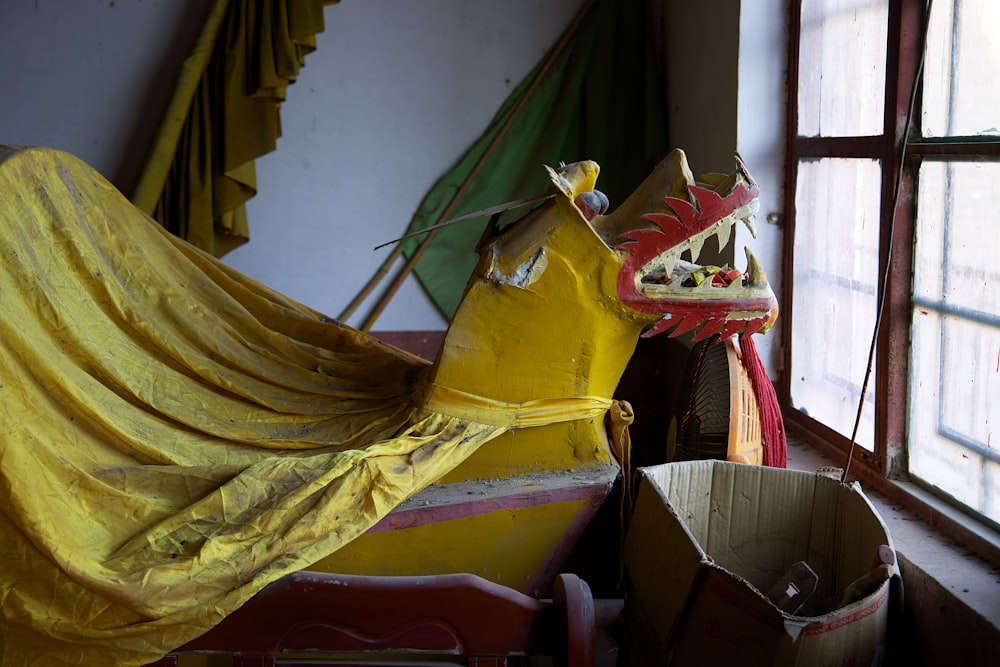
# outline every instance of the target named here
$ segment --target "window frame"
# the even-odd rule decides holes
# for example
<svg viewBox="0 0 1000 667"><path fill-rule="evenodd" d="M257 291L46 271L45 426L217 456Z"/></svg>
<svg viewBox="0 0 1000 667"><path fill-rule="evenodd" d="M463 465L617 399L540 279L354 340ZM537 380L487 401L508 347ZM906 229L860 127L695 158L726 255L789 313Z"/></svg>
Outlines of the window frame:
<svg viewBox="0 0 1000 667"><path fill-rule="evenodd" d="M798 135L799 48L801 35L802 0L789 1L788 82L786 130L783 261L781 371L777 389L788 429L802 440L849 467L849 477L859 479L903 505L961 543L996 562L1000 562L1000 541L992 530L979 520L955 511L909 478L907 456L908 374L912 295L913 247L916 213L916 180L921 162L926 159L1000 159L1000 138L985 140L981 137L920 138L920 85L914 90L923 49L926 0L888 0L885 104L882 135L869 136L807 137ZM881 293L877 304L882 314L876 342L876 364L869 382L874 384L875 406L874 451L855 446L851 452L849 439L791 406L791 372L796 213L796 198L799 164L803 159L854 158L878 160L882 170L878 276ZM908 127L907 123L912 97L916 102Z"/></svg>

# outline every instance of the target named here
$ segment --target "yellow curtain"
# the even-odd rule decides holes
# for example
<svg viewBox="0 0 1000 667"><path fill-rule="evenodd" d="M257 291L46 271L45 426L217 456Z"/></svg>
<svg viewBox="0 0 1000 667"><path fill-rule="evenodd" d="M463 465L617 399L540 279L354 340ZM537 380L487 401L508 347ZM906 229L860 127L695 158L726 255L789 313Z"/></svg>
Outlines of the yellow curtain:
<svg viewBox="0 0 1000 667"><path fill-rule="evenodd" d="M249 240L245 204L256 192L255 159L273 150L281 133L279 111L288 85L295 81L308 53L315 49L315 35L324 29L323 6L338 0L216 0L192 54L185 60L175 93L150 157L132 199L136 206L157 220L164 228L217 257Z"/></svg>

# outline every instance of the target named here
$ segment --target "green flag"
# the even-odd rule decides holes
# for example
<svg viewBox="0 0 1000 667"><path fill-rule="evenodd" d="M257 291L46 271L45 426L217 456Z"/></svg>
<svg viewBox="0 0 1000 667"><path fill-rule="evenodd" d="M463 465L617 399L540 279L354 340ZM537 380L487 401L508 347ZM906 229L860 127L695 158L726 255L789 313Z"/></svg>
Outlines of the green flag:
<svg viewBox="0 0 1000 667"><path fill-rule="evenodd" d="M596 160L603 168L598 187L609 196L613 207L634 190L667 151L666 115L663 102L664 83L647 1L590 0L545 57L504 102L481 137L424 197L406 232L413 233L452 218L504 202L540 194L549 182L542 166L588 159ZM460 301L467 279L476 263L475 245L481 236L486 219L451 225L437 231L413 271L442 314L450 319ZM402 242L405 256L412 257L423 239L419 237Z"/></svg>

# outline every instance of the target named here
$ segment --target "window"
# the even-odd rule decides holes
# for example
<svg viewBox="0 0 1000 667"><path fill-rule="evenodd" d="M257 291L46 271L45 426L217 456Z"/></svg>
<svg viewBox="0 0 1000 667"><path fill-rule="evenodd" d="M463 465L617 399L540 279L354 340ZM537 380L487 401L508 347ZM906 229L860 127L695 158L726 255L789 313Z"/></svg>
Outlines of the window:
<svg viewBox="0 0 1000 667"><path fill-rule="evenodd" d="M794 0L790 45L790 82L786 247L782 395L789 424L812 439L839 446L854 473L859 466L869 478L912 480L994 528L1000 527L1000 214L1000 129L1000 89L994 74L1000 67L1000 4L992 0Z"/></svg>

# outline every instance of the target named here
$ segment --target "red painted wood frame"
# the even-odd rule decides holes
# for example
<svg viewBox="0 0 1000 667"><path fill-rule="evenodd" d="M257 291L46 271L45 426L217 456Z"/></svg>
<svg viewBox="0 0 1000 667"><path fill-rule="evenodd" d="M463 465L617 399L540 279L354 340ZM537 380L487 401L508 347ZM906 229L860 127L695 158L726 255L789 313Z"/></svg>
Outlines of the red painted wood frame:
<svg viewBox="0 0 1000 667"><path fill-rule="evenodd" d="M883 171L880 219L880 280L887 280L883 320L878 332L875 376L875 446L872 452L856 447L849 473L906 507L937 528L994 562L1000 562L1000 548L888 480L906 476L905 446L907 431L909 325L912 308L912 272L915 211L915 180L921 159L930 157L964 159L979 157L1000 158L1000 144L954 138L948 140L920 138L919 113L914 113L907 137L906 124L923 46L924 0L888 0L885 108L882 135L871 136L807 137L797 135L801 0L790 2L786 135L785 217L781 306L783 363L784 371L776 384L788 430L839 461L846 460L849 439L793 407L790 403L792 339L795 214L798 163L807 158L870 158L880 161ZM898 198L893 209L896 176L900 178Z"/></svg>
<svg viewBox="0 0 1000 667"><path fill-rule="evenodd" d="M321 665L398 665L402 655L409 666L422 657L441 665L442 656L462 656L467 664L481 667L506 665L509 656L552 655L558 664L577 667L594 665L595 616L593 599L588 585L572 573L558 576L552 600L538 600L471 574L453 574L423 577L364 577L302 571L292 574L270 585L211 630L155 663L155 667L177 667L179 654L228 654L236 667L257 667Z"/></svg>

